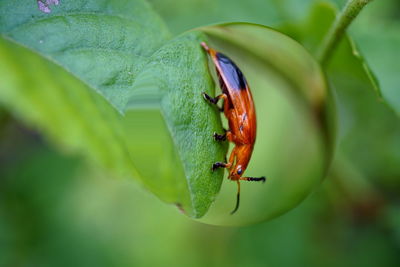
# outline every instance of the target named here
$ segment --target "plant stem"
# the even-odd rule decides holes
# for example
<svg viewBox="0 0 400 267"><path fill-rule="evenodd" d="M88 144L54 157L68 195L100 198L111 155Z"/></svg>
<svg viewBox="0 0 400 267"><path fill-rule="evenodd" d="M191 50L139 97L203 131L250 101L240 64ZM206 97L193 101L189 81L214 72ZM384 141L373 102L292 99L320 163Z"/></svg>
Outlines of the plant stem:
<svg viewBox="0 0 400 267"><path fill-rule="evenodd" d="M373 0L348 0L344 8L338 15L335 21L332 25L329 31L326 35L318 51L316 56L318 60L322 66L326 66L330 59L333 53L343 36L346 30L353 20L355 19L362 9L365 6Z"/></svg>

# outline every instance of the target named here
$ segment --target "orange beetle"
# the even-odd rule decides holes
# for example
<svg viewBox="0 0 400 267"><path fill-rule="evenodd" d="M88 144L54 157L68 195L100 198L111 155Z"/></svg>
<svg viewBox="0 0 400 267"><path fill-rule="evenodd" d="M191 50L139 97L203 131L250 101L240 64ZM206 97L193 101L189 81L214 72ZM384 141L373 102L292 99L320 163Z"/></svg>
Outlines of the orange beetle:
<svg viewBox="0 0 400 267"><path fill-rule="evenodd" d="M231 213L232 214L238 210L240 199L240 180L253 181L261 181L265 182L265 177L253 178L255 177L242 177L242 176L248 165L252 154L256 137L256 117L254 105L250 89L243 74L233 61L223 54L212 49L203 42L200 44L210 56L215 65L222 93L218 96L214 98L203 92L203 97L212 104L217 104L219 99L223 99L223 112L228 120L229 128L224 135L220 135L214 132L214 139L218 141L223 141L227 139L235 144L227 163L221 162L217 162L212 165L212 170L219 168L227 168L229 171L228 179L236 181L238 186L237 196L237 200L235 208Z"/></svg>

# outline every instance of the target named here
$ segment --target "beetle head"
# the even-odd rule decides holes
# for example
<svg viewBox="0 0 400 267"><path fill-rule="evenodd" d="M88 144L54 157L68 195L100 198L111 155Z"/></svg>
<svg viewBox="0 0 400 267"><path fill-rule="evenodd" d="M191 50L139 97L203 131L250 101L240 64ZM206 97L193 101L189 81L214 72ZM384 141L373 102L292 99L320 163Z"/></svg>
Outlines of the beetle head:
<svg viewBox="0 0 400 267"><path fill-rule="evenodd" d="M236 164L230 171L229 179L230 178L232 180L239 180L240 178L243 174L245 170L244 166L243 166L240 164Z"/></svg>

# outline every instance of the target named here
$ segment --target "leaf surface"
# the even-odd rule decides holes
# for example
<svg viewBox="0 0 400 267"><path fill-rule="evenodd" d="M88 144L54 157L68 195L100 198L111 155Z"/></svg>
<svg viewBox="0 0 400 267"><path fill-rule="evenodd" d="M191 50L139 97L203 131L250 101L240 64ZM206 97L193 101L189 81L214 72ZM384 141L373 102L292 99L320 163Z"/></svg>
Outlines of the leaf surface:
<svg viewBox="0 0 400 267"><path fill-rule="evenodd" d="M368 55L369 61L374 70L379 70L377 78L368 67L356 45L348 36L344 38L333 55L332 60L326 70L329 81L335 92L338 104L339 120L339 140L338 155L360 173L362 177L384 185L390 187L394 185L398 186L398 176L400 172L400 165L395 163L400 161L400 143L400 127L398 113L395 113L397 100L394 86L397 76L392 73L396 71L395 53L393 49L396 45L396 36L390 33L395 30L394 24L387 33L380 33L387 41L377 37L379 32L374 32L374 37L360 33L357 37L361 41L365 51ZM296 25L285 25L282 30L300 42L312 52L316 52L318 46L322 41L323 36L328 30L335 17L336 10L332 5L321 2L315 5L306 23ZM380 88L380 84L386 87ZM340 173L340 169L335 171Z"/></svg>
<svg viewBox="0 0 400 267"><path fill-rule="evenodd" d="M34 1L0 2L0 31L2 35L2 68L8 77L3 85L1 102L25 121L37 127L56 143L61 143L64 148L78 151L118 174L139 179L143 185L164 201L176 204L190 216L201 217L207 210L219 190L223 174L222 170L212 173L210 169L212 162L223 161L227 146L213 141L212 132L222 132L219 112L202 99L201 92L213 93L214 85L208 72L206 57L199 44L203 37L200 33L192 32L172 40L168 31L161 20L144 1L94 1L60 1L59 5L52 5L48 13L41 11ZM12 42L22 45L30 49L24 48Z"/></svg>

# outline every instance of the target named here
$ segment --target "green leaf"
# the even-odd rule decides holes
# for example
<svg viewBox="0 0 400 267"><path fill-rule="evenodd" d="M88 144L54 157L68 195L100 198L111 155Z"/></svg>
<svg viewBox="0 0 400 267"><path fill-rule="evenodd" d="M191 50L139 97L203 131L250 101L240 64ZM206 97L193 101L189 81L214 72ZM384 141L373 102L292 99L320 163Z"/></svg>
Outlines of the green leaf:
<svg viewBox="0 0 400 267"><path fill-rule="evenodd" d="M395 113L378 95L386 96L387 92L377 89L376 82L352 40L346 36L342 41L335 52L331 62L326 70L330 83L335 91L338 102L339 120L339 145L338 149L339 161L347 160L351 167L359 172L361 177L369 179L391 191L400 188L399 183L400 165L395 163L400 161L400 143L400 126L398 118ZM285 25L284 31L299 41L312 52L316 51L324 35L328 30L335 17L336 9L326 3L316 4L307 22L299 25ZM394 68L387 72L385 76L380 75L384 80L378 80L382 84L388 84L388 78L395 80L397 76L393 75ZM384 44L389 45L380 39L376 39L375 47L380 47ZM382 57L381 66L388 61L383 59L389 57L379 53L375 58ZM373 41L364 39L363 46L368 46L368 42ZM343 173L339 170L333 170L340 175ZM395 57L394 53L390 57ZM391 100L392 103L397 100Z"/></svg>
<svg viewBox="0 0 400 267"><path fill-rule="evenodd" d="M59 64L99 92L122 113L132 89L132 83L149 58L169 37L169 33L159 18L144 1L109 1L105 0L97 1L61 1L58 6L53 6L49 14L41 12L34 1L24 0L17 3L2 1L0 5L0 32L5 36L36 51Z"/></svg>
<svg viewBox="0 0 400 267"><path fill-rule="evenodd" d="M326 2L317 2L312 8L309 15L305 22L296 24L288 24L281 27L283 31L303 44L312 54L316 54L317 51L325 35L334 21L338 10L332 5ZM380 94L380 90L376 80L371 71L358 50L356 46L350 37L345 36L342 41L339 47L335 52L335 56L331 64L330 68L340 69L344 72L351 72L356 79L364 80L371 90L375 90L379 96Z"/></svg>
<svg viewBox="0 0 400 267"><path fill-rule="evenodd" d="M354 37L359 45L361 51L370 65L379 82L381 90L382 97L389 106L394 109L398 116L400 116L400 90L398 90L398 85L400 81L398 75L398 71L400 68L400 57L397 50L400 45L400 23L387 25L368 25L368 30L364 29L363 31L359 30L354 32Z"/></svg>
<svg viewBox="0 0 400 267"><path fill-rule="evenodd" d="M51 13L43 13L33 1L0 3L0 31L2 35L33 50L30 51L2 38L1 68L8 78L2 84L1 103L18 115L22 119L38 128L55 143L61 143L64 148L77 151L117 174L139 179L144 186L164 201L178 205L187 215L198 218L205 214L220 188L223 171L211 172L210 167L213 162L223 160L227 148L226 144L214 143L212 133L222 131L219 113L202 99L201 92L205 91L211 94L214 86L207 70L206 57L199 44L204 39L200 33L191 33L169 41L169 33L159 18L144 1L93 1L80 2L61 1L59 5L51 7Z"/></svg>
<svg viewBox="0 0 400 267"><path fill-rule="evenodd" d="M34 51L27 50L5 41L4 54L14 55L12 59L4 61L4 69L9 68L15 78L4 89L4 104L24 119L35 124L55 142L70 146L65 140L70 134L63 127L69 123L70 131L76 131L74 148L117 173L139 179L145 187L166 202L174 203L192 217L199 218L205 214L219 191L224 171L210 172L212 162L224 160L228 143L219 144L212 139L212 132L222 132L220 113L201 98L202 91L213 95L214 86L208 69L207 58L199 43L206 40L205 31L211 44L233 58L241 66L254 91L258 115L258 138L250 168L245 173L250 176L265 175L271 179L266 186L243 184L243 193L250 189L243 199L241 208L233 221L229 213L232 209L236 187L224 186L222 194L204 221L217 224L243 224L275 217L293 208L303 200L323 177L330 161L334 139L334 112L323 75L318 65L302 47L289 38L275 31L258 25L238 24L209 27L187 33L170 40L168 32L158 18L144 2L138 0L125 3L110 1L88 1L84 3L61 2L59 6L51 6L51 13L44 13L31 3L13 9L8 2L0 6L2 14L2 34ZM100 103L98 109L103 110L98 134L106 131L118 138L96 143L93 148L85 143L93 141L90 134L80 132L78 120L90 125L90 120L77 111L78 119L62 118L64 109L77 110L60 96L54 96L60 103L49 107L48 101L34 102L38 97L61 93L69 95L69 90L63 87L63 79L54 79L61 84L46 86L53 69L72 81L78 94L89 94ZM38 81L33 71L24 65L25 56L43 64L41 73L46 77ZM28 96L26 87L17 83L27 75L37 89ZM116 150L105 158L96 158L97 150ZM87 100L77 97L74 106L85 106ZM39 114L35 120L25 114L33 109ZM18 71L7 66L19 61ZM52 63L40 57L37 53L57 63ZM61 67L67 69L72 75L63 72ZM119 157L113 155L118 153L126 153ZM19 92L18 97L9 92Z"/></svg>
<svg viewBox="0 0 400 267"><path fill-rule="evenodd" d="M375 91L377 99L386 103L399 114L400 101L396 94L394 77L393 72L396 68L395 57L389 55L395 54L394 47L396 47L396 33L398 33L398 29L392 26L393 34L387 33L383 33L382 29L372 34L369 27L367 33L361 34L357 34L359 42L364 48L362 53L352 38L347 35L344 37L334 54L332 61L327 69L328 73L335 73L335 75L348 76L352 76L352 80L356 79L363 83L363 89ZM281 25L281 30L300 42L313 54L315 54L325 35L328 31L335 18L337 13L337 8L326 2L317 2L313 7L308 18L302 23ZM382 47L382 42L388 45L393 44L393 48L387 48L379 50L379 56L377 50ZM379 34L388 38L388 42L383 42L382 38L375 38ZM373 42L379 39L379 45ZM378 76L374 75L377 70L379 71ZM364 54L368 59L368 64L365 59Z"/></svg>
<svg viewBox="0 0 400 267"><path fill-rule="evenodd" d="M44 133L55 143L61 143L67 151L80 153L99 162L104 166L111 169L120 170L122 175L137 176L137 172L130 159L128 152L125 148L120 121L121 117L106 101L60 67L30 51L1 37L0 42L0 70L2 74L2 82L0 86L0 104L14 112L17 117L34 126Z"/></svg>
<svg viewBox="0 0 400 267"><path fill-rule="evenodd" d="M400 140L400 126L399 119L392 108L380 97L384 95L379 87L374 86L374 78L358 50L354 50L355 44L350 38L346 38L339 46L332 60L331 64L327 69L327 75L337 94L339 106L340 138L340 146L338 150L338 155L344 155L345 159L349 159L356 169L361 173L363 177L374 181L389 190L393 190L400 187L398 178L400 173L400 166L394 162L400 162L400 145L398 140ZM332 8L327 7L325 12L334 12ZM366 153L366 147L368 147L368 152ZM378 83L382 84L381 79Z"/></svg>
<svg viewBox="0 0 400 267"><path fill-rule="evenodd" d="M166 187L177 184L177 180L180 176L174 169L181 164L183 168L183 172L187 178L187 185L195 212L195 217L202 217L219 191L222 182L223 170L218 170L212 174L211 167L214 162L224 160L227 149L227 143L219 144L212 139L213 132L223 133L221 121L218 110L205 102L201 94L203 92L213 95L214 86L208 71L206 54L201 50L200 42L205 39L202 33L192 32L176 38L165 45L152 56L149 64L145 66L144 70L137 78L137 82L134 93L131 97L127 107L126 113L128 118L137 111L137 105L141 105L141 99L138 103L138 96L143 97L143 91L152 92L151 97L146 99L150 106L159 105L168 130L172 137L173 144L180 159L181 163L171 162L169 167L172 171L170 184L163 185ZM143 159L142 166L149 162L153 165L154 159ZM141 143L146 138L129 141L133 143ZM157 98L160 93L163 98ZM164 145L160 143L160 149ZM164 160L168 160L168 154ZM152 143L153 139L148 141ZM139 157L143 156L137 153Z"/></svg>
<svg viewBox="0 0 400 267"><path fill-rule="evenodd" d="M217 24L231 22L248 22L272 26L278 25L285 21L301 18L307 13L309 7L314 0L250 0L242 1L220 0L148 0L164 20L173 33L179 33L205 25Z"/></svg>

